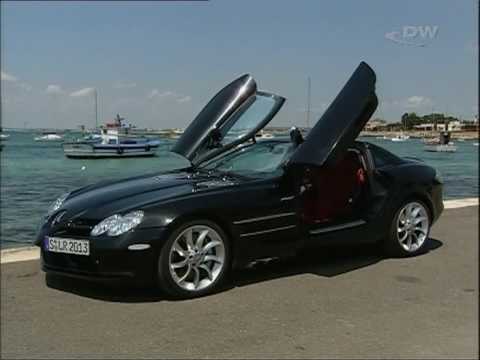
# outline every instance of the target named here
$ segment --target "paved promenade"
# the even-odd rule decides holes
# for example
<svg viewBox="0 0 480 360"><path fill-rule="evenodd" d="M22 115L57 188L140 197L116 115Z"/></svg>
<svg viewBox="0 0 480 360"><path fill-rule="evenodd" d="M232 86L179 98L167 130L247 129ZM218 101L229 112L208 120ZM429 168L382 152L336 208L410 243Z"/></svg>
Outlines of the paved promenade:
<svg viewBox="0 0 480 360"><path fill-rule="evenodd" d="M109 287L65 279L49 278L49 287L45 283L45 276L39 269L39 260L5 263L1 264L1 358L250 358L356 358L474 358L478 358L478 206L448 209L434 227L426 254L409 259L382 259L373 248L353 249L346 251L324 250L307 258L271 263L234 273L231 288L219 294L189 301L167 301L158 293L144 289Z"/></svg>

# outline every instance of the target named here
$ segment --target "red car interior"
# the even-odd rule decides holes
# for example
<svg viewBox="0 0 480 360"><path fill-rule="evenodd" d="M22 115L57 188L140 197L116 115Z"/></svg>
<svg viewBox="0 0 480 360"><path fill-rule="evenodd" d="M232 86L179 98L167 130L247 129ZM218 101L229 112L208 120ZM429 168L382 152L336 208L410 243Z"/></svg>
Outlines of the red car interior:
<svg viewBox="0 0 480 360"><path fill-rule="evenodd" d="M305 175L304 183L307 190L304 194L304 220L309 223L319 223L328 222L340 217L350 215L356 203L361 197L366 181L365 170L360 159L360 155L353 151L349 151L333 168L309 168Z"/></svg>

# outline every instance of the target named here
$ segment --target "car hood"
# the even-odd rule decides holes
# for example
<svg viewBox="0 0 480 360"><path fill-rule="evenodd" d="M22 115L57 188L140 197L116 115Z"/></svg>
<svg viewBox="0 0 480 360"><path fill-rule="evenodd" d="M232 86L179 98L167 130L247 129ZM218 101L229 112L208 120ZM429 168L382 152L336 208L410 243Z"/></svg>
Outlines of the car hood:
<svg viewBox="0 0 480 360"><path fill-rule="evenodd" d="M166 201L189 194L200 189L214 188L226 184L233 185L234 182L223 177L197 173L185 172L154 174L114 181L106 181L82 188L72 192L57 213L65 212L62 221L73 220L79 218L83 220L99 220L117 213L123 213L134 210L145 208L152 204L156 204L160 201Z"/></svg>

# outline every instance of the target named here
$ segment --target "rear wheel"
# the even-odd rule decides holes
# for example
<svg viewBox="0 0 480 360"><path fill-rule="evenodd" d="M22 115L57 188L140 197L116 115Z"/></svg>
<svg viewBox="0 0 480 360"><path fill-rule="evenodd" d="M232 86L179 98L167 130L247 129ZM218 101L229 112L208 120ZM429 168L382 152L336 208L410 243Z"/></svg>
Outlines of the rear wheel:
<svg viewBox="0 0 480 360"><path fill-rule="evenodd" d="M429 236L431 223L431 220L428 208L422 201L416 200L410 200L405 202L398 208L393 217L390 231L384 245L386 251L388 255L402 257L415 255L421 252L424 248Z"/></svg>
<svg viewBox="0 0 480 360"><path fill-rule="evenodd" d="M159 257L158 270L160 286L169 294L175 297L189 298L203 295L216 291L224 279L230 262L230 255L228 238L224 231L216 224L207 220L199 220L184 224L174 231L163 248Z"/></svg>

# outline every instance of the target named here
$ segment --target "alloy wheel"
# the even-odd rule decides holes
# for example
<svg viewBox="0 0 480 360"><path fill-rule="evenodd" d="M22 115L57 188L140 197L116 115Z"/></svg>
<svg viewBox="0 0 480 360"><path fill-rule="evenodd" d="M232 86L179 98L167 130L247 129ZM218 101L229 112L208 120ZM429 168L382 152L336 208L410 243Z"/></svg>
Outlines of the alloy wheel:
<svg viewBox="0 0 480 360"><path fill-rule="evenodd" d="M427 238L429 229L429 217L425 206L418 202L411 202L407 204L400 210L397 221L397 239L403 249L408 252L415 252L422 246Z"/></svg>
<svg viewBox="0 0 480 360"><path fill-rule="evenodd" d="M188 291L194 292L202 290L208 287L214 283L221 273L225 264L225 244L222 238L217 231L210 227L205 225L194 225L187 228L178 235L174 241L170 250L169 259L169 267L170 273L175 283L181 288Z"/></svg>

